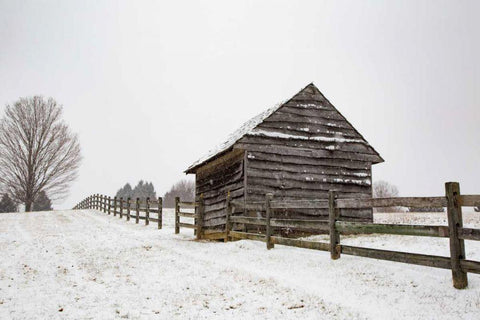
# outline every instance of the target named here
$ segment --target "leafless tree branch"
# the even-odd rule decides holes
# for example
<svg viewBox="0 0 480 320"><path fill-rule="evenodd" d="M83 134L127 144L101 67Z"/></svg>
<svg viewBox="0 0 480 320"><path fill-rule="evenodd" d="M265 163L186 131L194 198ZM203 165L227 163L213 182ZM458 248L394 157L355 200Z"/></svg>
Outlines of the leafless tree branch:
<svg viewBox="0 0 480 320"><path fill-rule="evenodd" d="M77 177L78 170L81 160L80 146L76 135L70 132L68 127L61 118L62 114L62 109L53 98L45 99L39 96L18 99L13 105L7 105L4 116L0 121L0 184L3 190L12 196L15 201L25 204L25 210L30 211L33 203L40 192L44 191L53 200L63 199L68 193L70 185Z"/></svg>

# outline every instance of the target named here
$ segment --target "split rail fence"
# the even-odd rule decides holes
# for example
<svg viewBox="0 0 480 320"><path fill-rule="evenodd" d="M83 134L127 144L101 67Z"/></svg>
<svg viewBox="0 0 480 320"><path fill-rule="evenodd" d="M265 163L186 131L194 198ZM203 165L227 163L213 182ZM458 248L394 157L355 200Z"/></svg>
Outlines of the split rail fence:
<svg viewBox="0 0 480 320"><path fill-rule="evenodd" d="M157 223L158 229L162 229L163 219L162 212L163 204L162 197L152 200L149 198L142 200L139 198L133 199L129 198L125 199L98 194L94 194L86 198L77 204L73 209L95 209L121 218L126 217L126 220L134 219L137 224L140 220L144 220L146 226L151 222ZM181 227L186 228L193 229L197 239L200 239L203 217L204 205L202 196L199 202L182 202L179 197L175 197L175 233L178 234ZM191 218L195 219L193 223L181 221L180 217ZM194 209L197 213L182 211L182 209ZM157 213L157 218L151 216L151 213Z"/></svg>
<svg viewBox="0 0 480 320"><path fill-rule="evenodd" d="M117 216L117 215L121 218L125 217L128 222L133 218L138 225L140 220L144 220L145 224L149 226L150 222L157 223L158 229L162 229L163 220L162 215L162 198L154 199L147 198L144 200L140 200L140 198L133 199L129 198L126 199L97 194L95 194L86 198L77 204L73 209L93 209L101 211L110 215ZM150 214L156 213L157 217L155 218Z"/></svg>
<svg viewBox="0 0 480 320"><path fill-rule="evenodd" d="M480 205L480 195L461 195L458 182L450 182L445 184L446 195L441 197L409 197L354 199L338 199L335 192L329 191L329 200L274 200L272 194L267 194L265 200L249 202L239 201L232 201L227 195L227 210L225 230L226 241L236 239L246 239L264 241L268 250L274 248L275 244L327 251L330 252L331 259L339 259L342 254L358 256L452 270L453 286L459 290L468 286L467 272L480 274L480 262L466 259L464 240L480 240L480 229L464 228L462 218L462 207L474 207ZM364 222L355 222L341 221L340 210L382 207L392 207L394 206L419 208L432 207L447 207L448 226L425 225L383 224ZM371 233L431 237L440 237L449 238L450 250L450 257L384 250L362 247L342 245L340 235L345 234L373 234ZM329 220L280 219L274 218L274 211L281 209L328 209L329 215ZM282 228L289 228L293 230L309 230L319 233L329 233L329 242L311 241L283 237L275 235L274 231ZM246 225L262 226L264 233L255 233L236 230ZM251 217L243 214L250 211L265 212L264 217Z"/></svg>
<svg viewBox="0 0 480 320"><path fill-rule="evenodd" d="M236 201L231 199L229 193L226 199L226 221L223 233L225 241L244 239L264 241L268 250L274 248L275 244L326 251L330 252L331 259L339 259L344 254L412 264L452 270L453 286L458 289L466 288L468 284L467 273L480 274L480 262L466 259L464 240L480 241L480 229L463 228L462 207L480 207L480 195L461 195L459 184L455 182L447 182L445 186L445 196L431 197L401 197L391 198L343 199L337 198L336 192L330 191L328 200L275 200L272 194L267 194L264 201ZM449 238L450 253L449 257L377 249L345 245L341 244L341 234L384 234ZM376 223L343 221L340 214L341 210L373 208L380 207L398 207L429 208L446 207L448 226L427 225L381 224ZM97 194L86 198L73 208L76 209L96 209L112 215L126 216L127 220L135 219L137 223L144 219L147 226L150 221L158 223L158 228L162 229L162 199L144 201L109 197ZM203 197L197 202L183 202L177 197L175 201L175 234L179 233L181 228L193 229L198 240L202 238L204 207ZM275 211L286 209L328 209L329 215L328 219L293 219L275 218ZM295 231L306 231L329 234L329 242L315 241L283 237L275 231L286 228ZM245 226L257 226L264 230L257 233L242 231ZM261 217L252 217L245 214L252 211L265 214ZM193 223L184 222L181 218L195 219ZM150 213L158 213L157 218L150 217ZM193 212L188 212L184 209L193 209Z"/></svg>

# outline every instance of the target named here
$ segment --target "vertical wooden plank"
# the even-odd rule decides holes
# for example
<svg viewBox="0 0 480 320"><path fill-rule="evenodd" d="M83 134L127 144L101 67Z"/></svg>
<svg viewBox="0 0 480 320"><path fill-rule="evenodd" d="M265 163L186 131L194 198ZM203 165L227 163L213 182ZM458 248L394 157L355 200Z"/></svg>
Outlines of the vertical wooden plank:
<svg viewBox="0 0 480 320"><path fill-rule="evenodd" d="M119 216L121 220L123 217L123 210L124 204L123 197L120 197L120 207Z"/></svg>
<svg viewBox="0 0 480 320"><path fill-rule="evenodd" d="M272 214L272 210L270 204L271 201L273 197L273 193L267 193L265 198L266 218L266 245L268 250L269 250L275 247L271 239L273 232L270 221L271 219Z"/></svg>
<svg viewBox="0 0 480 320"><path fill-rule="evenodd" d="M131 205L130 203L131 199L129 196L127 199L127 221L130 221L131 213Z"/></svg>
<svg viewBox="0 0 480 320"><path fill-rule="evenodd" d="M161 197L158 197L158 229L162 229L163 217L162 218L163 201Z"/></svg>
<svg viewBox="0 0 480 320"><path fill-rule="evenodd" d="M139 198L136 198L136 224L140 223L139 222L139 206L140 206L139 202Z"/></svg>
<svg viewBox="0 0 480 320"><path fill-rule="evenodd" d="M335 223L337 219L338 214L338 210L336 207L336 195L335 191L329 191L329 222L330 244L330 249L331 259L335 260L340 258L340 233L336 230Z"/></svg>
<svg viewBox="0 0 480 320"><path fill-rule="evenodd" d="M178 216L179 208L179 197L175 197L175 234L178 234L180 230L179 225L179 214Z"/></svg>
<svg viewBox="0 0 480 320"><path fill-rule="evenodd" d="M228 191L226 201L226 214L225 231L225 235L224 242L228 242L229 240L229 236L231 229L231 221L230 219L232 211L231 208L232 208L231 203L231 196L230 191Z"/></svg>
<svg viewBox="0 0 480 320"><path fill-rule="evenodd" d="M150 211L149 213L150 207L149 209L150 203L150 199L148 196L146 199L146 207L145 211L146 215L145 220L145 225L149 225L149 215Z"/></svg>
<svg viewBox="0 0 480 320"><path fill-rule="evenodd" d="M117 198L115 195L114 199L113 208L113 215L116 216L117 210L116 211L117 207Z"/></svg>
<svg viewBox="0 0 480 320"><path fill-rule="evenodd" d="M109 195L108 200L108 213L110 216L111 212L111 198Z"/></svg>
<svg viewBox="0 0 480 320"><path fill-rule="evenodd" d="M204 201L204 197L203 192L200 196L199 202L197 207L195 209L199 216L197 220L197 228L196 239L198 240L202 238L203 229L204 213L205 208Z"/></svg>
<svg viewBox="0 0 480 320"><path fill-rule="evenodd" d="M468 282L467 273L461 269L460 260L466 259L464 240L458 238L458 228L463 227L462 210L461 206L458 200L460 195L460 188L458 182L446 182L445 186L447 202L447 210L450 244L450 249L452 269L453 286L458 289L462 289L468 287Z"/></svg>

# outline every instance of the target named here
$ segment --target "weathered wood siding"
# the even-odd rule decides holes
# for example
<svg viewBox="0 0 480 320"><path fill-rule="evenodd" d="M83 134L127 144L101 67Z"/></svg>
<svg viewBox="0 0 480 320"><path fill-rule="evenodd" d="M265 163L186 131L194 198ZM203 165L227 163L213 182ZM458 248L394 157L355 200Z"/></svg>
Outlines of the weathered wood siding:
<svg viewBox="0 0 480 320"><path fill-rule="evenodd" d="M205 203L205 212L203 225L205 234L211 233L224 230L226 211L226 197L229 190L232 198L232 199L239 200L243 199L244 195L244 150L234 150L198 169L196 173L196 197L198 201L202 193Z"/></svg>
<svg viewBox="0 0 480 320"><path fill-rule="evenodd" d="M234 148L247 150L246 169L246 201L264 200L267 192L273 193L275 199L328 199L328 190L337 191L339 198L372 197L371 180L371 164L383 161L375 151L353 127L313 85L305 89L291 99L235 144ZM328 210L291 210L276 213L288 217L301 217L322 216L328 219ZM342 218L355 221L372 221L372 210L359 210L341 211Z"/></svg>

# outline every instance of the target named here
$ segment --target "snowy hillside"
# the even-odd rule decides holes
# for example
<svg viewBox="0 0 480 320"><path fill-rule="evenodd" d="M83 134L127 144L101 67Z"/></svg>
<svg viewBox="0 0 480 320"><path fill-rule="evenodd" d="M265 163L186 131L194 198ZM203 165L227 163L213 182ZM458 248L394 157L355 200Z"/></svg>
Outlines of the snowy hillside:
<svg viewBox="0 0 480 320"><path fill-rule="evenodd" d="M146 227L92 210L0 215L0 245L2 252L0 263L0 319L158 319L162 318L201 319L289 319L295 317L306 319L453 319L478 319L480 312L480 275L469 274L469 289L456 291L451 285L451 271L426 267L347 256L335 261L330 260L329 253L283 246L267 251L262 242L244 241L226 243L200 242L193 241L192 230L182 230L181 235L173 235L173 212L166 209L164 230L159 230L153 225ZM358 236L342 238L342 243L433 254L448 255L448 239L399 236ZM445 224L442 214L421 214L412 216L416 222ZM466 240L467 259L480 260L480 244ZM381 222L411 223L397 214L375 216ZM467 225L480 227L480 219L473 213L468 213L464 219Z"/></svg>

